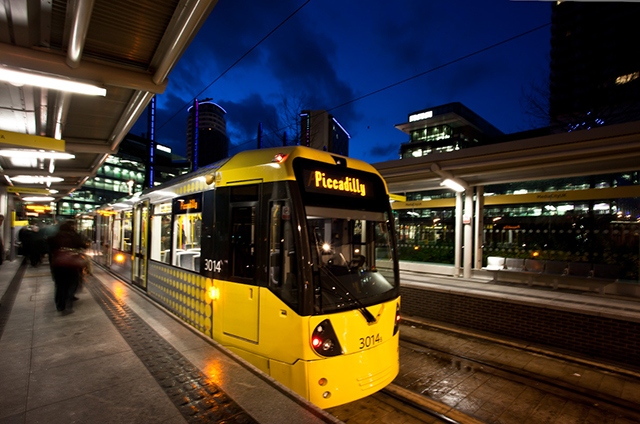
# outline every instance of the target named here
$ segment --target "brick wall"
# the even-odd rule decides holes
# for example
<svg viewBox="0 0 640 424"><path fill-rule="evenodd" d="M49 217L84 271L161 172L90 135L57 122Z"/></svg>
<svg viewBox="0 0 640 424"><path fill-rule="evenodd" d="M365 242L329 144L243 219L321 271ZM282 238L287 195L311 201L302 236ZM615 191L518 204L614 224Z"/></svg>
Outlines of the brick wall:
<svg viewBox="0 0 640 424"><path fill-rule="evenodd" d="M558 348L584 356L637 366L640 361L640 323L582 314L508 302L507 300L491 300L460 294L446 293L411 287L401 287L402 303L402 313L508 337L553 348Z"/></svg>

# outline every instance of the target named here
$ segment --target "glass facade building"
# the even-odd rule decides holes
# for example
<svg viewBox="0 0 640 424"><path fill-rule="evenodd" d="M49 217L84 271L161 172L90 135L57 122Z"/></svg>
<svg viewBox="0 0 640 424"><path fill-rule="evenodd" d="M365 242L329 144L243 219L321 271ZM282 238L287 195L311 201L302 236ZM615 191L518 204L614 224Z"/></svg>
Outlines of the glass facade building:
<svg viewBox="0 0 640 424"><path fill-rule="evenodd" d="M116 201L133 193L141 191L148 186L149 176L149 157L150 141L146 138L128 134L120 145L118 153L109 156L98 170L95 176L88 177L84 185L56 203L52 205L50 213L31 218L35 221L42 220L52 221L53 215L70 218L94 211L98 207L108 203ZM154 153L155 185L165 182L179 175L189 172L190 168L186 159L172 154L171 149L165 146L154 144Z"/></svg>
<svg viewBox="0 0 640 424"><path fill-rule="evenodd" d="M465 148L487 144L501 136L502 132L462 104L458 102L421 110L409 114L407 122L394 126L398 129L409 135L409 142L401 145L400 150L400 158L420 157L435 153L441 153L454 151Z"/></svg>

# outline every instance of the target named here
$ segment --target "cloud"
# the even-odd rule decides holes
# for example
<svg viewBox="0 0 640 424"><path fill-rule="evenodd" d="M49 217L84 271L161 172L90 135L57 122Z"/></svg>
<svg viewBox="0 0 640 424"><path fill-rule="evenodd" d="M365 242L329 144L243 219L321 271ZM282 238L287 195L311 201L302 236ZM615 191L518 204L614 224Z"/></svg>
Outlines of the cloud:
<svg viewBox="0 0 640 424"><path fill-rule="evenodd" d="M227 100L220 100L218 103L228 112L225 116L227 125L227 131L230 141L230 153L234 153L251 148L257 147L257 136L259 123L269 122L277 119L277 109L275 105L267 103L259 94L255 93L239 101Z"/></svg>
<svg viewBox="0 0 640 424"><path fill-rule="evenodd" d="M397 159L399 153L400 145L382 144L375 144L369 151L369 157L371 157L371 162L383 160L390 160L387 158Z"/></svg>

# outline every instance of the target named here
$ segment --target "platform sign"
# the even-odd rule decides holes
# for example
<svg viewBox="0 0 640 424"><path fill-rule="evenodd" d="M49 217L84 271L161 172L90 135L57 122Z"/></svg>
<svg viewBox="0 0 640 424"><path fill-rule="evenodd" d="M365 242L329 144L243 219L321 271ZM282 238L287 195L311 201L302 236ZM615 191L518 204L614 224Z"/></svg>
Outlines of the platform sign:
<svg viewBox="0 0 640 424"><path fill-rule="evenodd" d="M40 188L20 187L14 186L11 186L7 187L7 192L10 193L31 194L35 194L48 195L49 193L48 189Z"/></svg>
<svg viewBox="0 0 640 424"><path fill-rule="evenodd" d="M0 144L6 144L15 146L56 151L65 152L65 141L53 138L7 131L0 130Z"/></svg>

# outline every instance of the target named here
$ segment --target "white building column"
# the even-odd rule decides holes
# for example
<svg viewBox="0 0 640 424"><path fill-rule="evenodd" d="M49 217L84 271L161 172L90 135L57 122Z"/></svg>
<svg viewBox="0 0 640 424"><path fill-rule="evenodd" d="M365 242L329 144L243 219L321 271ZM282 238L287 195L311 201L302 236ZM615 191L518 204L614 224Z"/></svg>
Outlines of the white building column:
<svg viewBox="0 0 640 424"><path fill-rule="evenodd" d="M455 239L454 248L454 266L453 277L459 277L461 273L461 253L462 249L463 207L462 192L456 192L455 220L455 228L454 235Z"/></svg>
<svg viewBox="0 0 640 424"><path fill-rule="evenodd" d="M481 269L483 260L484 232L484 221L483 217L484 213L484 186L477 186L475 189L475 205L474 234L474 253L475 251L474 269Z"/></svg>
<svg viewBox="0 0 640 424"><path fill-rule="evenodd" d="M463 278L470 278L471 276L472 260L474 251L473 240L473 221L472 219L474 210L473 205L473 188L468 188L465 193L464 212L463 216L464 236L463 250L464 254L463 271Z"/></svg>

